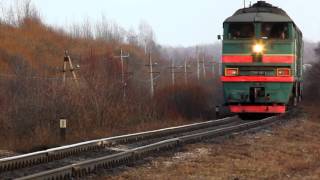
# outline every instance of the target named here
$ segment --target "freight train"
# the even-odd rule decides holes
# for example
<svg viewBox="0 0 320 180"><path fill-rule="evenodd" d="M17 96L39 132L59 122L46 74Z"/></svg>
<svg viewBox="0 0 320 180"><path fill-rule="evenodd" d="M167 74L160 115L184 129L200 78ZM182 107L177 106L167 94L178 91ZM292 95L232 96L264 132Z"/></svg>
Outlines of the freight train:
<svg viewBox="0 0 320 180"><path fill-rule="evenodd" d="M302 100L303 64L303 44L302 33L294 22L285 11L264 1L259 1L249 7L240 9L224 21L223 26L224 31L222 45L222 74L221 79L223 86L225 105L228 106L231 112L241 115L256 114L278 114L285 113L289 107L297 105Z"/></svg>

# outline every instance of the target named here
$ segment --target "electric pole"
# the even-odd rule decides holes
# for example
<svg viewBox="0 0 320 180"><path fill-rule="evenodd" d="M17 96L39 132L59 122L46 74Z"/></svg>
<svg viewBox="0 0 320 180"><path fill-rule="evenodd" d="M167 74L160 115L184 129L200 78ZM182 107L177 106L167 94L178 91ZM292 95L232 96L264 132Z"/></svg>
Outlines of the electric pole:
<svg viewBox="0 0 320 180"><path fill-rule="evenodd" d="M149 64L144 65L149 67L150 79L150 95L152 99L154 97L155 89L155 84L154 82L157 77L155 79L154 74L160 74L160 72L156 72L152 69L154 69L154 65L157 65L157 63L154 63L152 58L152 54L150 50L149 53Z"/></svg>
<svg viewBox="0 0 320 180"><path fill-rule="evenodd" d="M187 59L186 57L184 61L184 67L183 65L184 71L184 78L185 84L188 84L188 74L193 72L188 71L188 70L190 67L190 65L188 65L187 60Z"/></svg>
<svg viewBox="0 0 320 180"><path fill-rule="evenodd" d="M185 84L188 84L188 77L187 72L188 74L187 69L187 58L185 58L184 65L184 76Z"/></svg>
<svg viewBox="0 0 320 180"><path fill-rule="evenodd" d="M126 75L124 68L124 60L125 58L129 58L130 57L129 54L125 55L123 53L122 47L120 51L120 56L116 56L114 57L120 58L121 62L121 82L123 90L123 98L126 98L126 86L127 86L125 78L125 73Z"/></svg>
<svg viewBox="0 0 320 180"><path fill-rule="evenodd" d="M174 87L175 83L175 63L173 58L172 60L171 72L172 76L172 84Z"/></svg>
<svg viewBox="0 0 320 180"><path fill-rule="evenodd" d="M67 50L65 50L64 62L63 67L63 84L65 84L66 80L67 64L69 64L69 70L72 74L73 78L77 85L79 85L79 83L75 72L75 68L74 67L70 56L69 55Z"/></svg>
<svg viewBox="0 0 320 180"><path fill-rule="evenodd" d="M186 59L185 62L184 66L182 65L178 65L180 66L175 65L175 63L174 59L170 60L172 61L172 63L171 67L168 67L171 69L172 79L172 85L174 86L176 83L176 74L179 73L184 73L185 82L186 80L187 82L186 78L187 80L187 68ZM179 71L182 70L183 69L184 67L184 72L182 71ZM180 70L178 71L175 70L178 69Z"/></svg>
<svg viewBox="0 0 320 180"><path fill-rule="evenodd" d="M200 79L200 64L199 51L198 47L196 47L196 51L197 65L197 78L199 82Z"/></svg>
<svg viewBox="0 0 320 180"><path fill-rule="evenodd" d="M158 72L154 72L153 68L153 64L154 66L156 63L154 64L153 61L151 53L151 51L149 51L149 64L145 65L149 67L150 81L150 95L152 99L154 96L154 74L156 73L160 73Z"/></svg>
<svg viewBox="0 0 320 180"><path fill-rule="evenodd" d="M206 79L206 69L205 60L205 56L203 53L202 62L203 67L202 65L203 71L203 78Z"/></svg>
<svg viewBox="0 0 320 180"><path fill-rule="evenodd" d="M149 54L149 58L150 72L150 87L151 97L154 97L154 85L153 72L154 74L153 69L153 64L151 55L151 51Z"/></svg>

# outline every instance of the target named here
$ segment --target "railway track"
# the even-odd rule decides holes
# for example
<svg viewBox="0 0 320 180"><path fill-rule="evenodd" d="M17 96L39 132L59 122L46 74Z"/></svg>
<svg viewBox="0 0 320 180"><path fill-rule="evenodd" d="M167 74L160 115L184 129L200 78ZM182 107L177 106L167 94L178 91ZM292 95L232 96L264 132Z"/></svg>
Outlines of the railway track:
<svg viewBox="0 0 320 180"><path fill-rule="evenodd" d="M272 123L280 118L275 116L261 120L249 122L242 121L236 117L232 117L199 123L157 130L108 138L96 140L60 147L23 155L8 158L0 159L0 179L18 179L22 180L29 179L69 179L82 177L101 169L109 169L130 163L143 158L153 153L178 147L184 144L200 141L204 139L226 135L236 132L244 131L253 128Z"/></svg>

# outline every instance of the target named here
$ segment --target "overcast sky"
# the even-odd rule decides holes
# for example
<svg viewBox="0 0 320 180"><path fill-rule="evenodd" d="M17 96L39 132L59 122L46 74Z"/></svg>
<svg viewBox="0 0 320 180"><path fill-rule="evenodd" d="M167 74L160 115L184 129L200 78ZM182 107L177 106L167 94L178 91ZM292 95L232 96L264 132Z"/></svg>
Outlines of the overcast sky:
<svg viewBox="0 0 320 180"><path fill-rule="evenodd" d="M98 20L103 15L116 22L121 26L127 29L132 28L136 29L141 21L146 21L152 26L156 34L157 40L160 44L176 46L180 45L187 46L202 43L212 43L216 42L216 35L221 34L223 21L237 10L243 6L243 0L32 0L41 13L46 23L61 26L67 23L78 22L83 22L84 19ZM287 11L290 16L294 19L296 23L304 33L305 39L313 41L320 41L320 0L269 0L268 2L280 7ZM248 5L250 0L247 0Z"/></svg>

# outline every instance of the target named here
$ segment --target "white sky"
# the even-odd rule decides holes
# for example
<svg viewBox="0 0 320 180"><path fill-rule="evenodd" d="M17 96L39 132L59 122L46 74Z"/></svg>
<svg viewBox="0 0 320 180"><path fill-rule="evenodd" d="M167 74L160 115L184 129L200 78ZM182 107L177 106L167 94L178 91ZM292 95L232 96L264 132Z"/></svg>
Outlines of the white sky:
<svg viewBox="0 0 320 180"><path fill-rule="evenodd" d="M156 34L157 40L160 44L176 46L180 45L187 46L202 43L212 43L216 42L216 35L221 34L223 21L237 10L243 6L243 0L31 0L39 10L45 22L49 24L62 26L69 23L82 22L86 19L95 20L101 19L102 15L116 22L121 26L127 29L132 28L136 29L141 21L146 21L152 26ZM320 0L268 0L268 2L285 10L292 17L303 32L306 40L316 41L320 40ZM256 0L251 1L256 3Z"/></svg>

